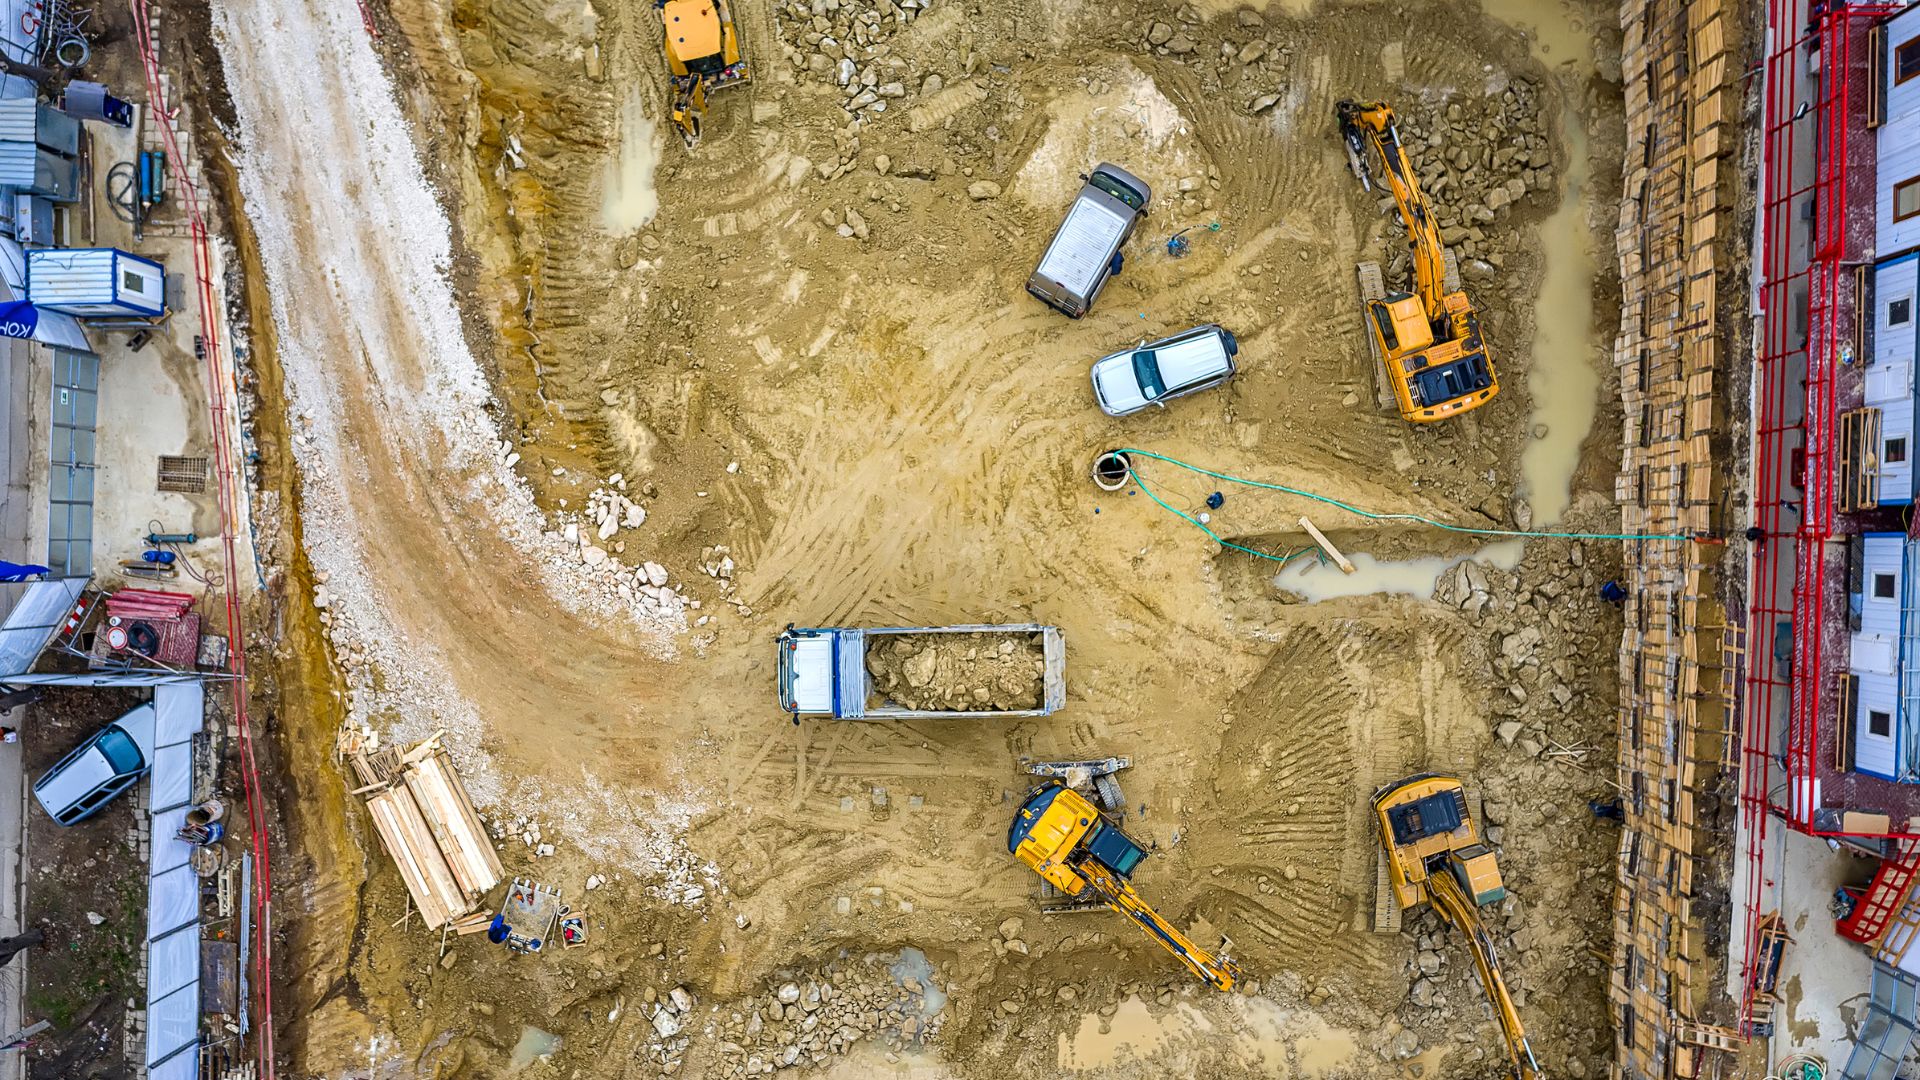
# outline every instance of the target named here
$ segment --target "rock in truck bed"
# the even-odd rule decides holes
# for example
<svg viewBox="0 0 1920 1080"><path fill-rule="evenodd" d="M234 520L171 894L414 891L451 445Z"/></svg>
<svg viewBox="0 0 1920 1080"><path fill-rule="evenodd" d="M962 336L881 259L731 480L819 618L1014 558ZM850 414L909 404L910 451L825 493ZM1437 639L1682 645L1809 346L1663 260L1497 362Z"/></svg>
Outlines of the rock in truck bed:
<svg viewBox="0 0 1920 1080"><path fill-rule="evenodd" d="M987 632L960 634L892 635L868 639L865 662L872 679L869 708L891 704L917 711L991 712L1033 710L1042 706L1045 665L1042 634L1030 632Z"/></svg>

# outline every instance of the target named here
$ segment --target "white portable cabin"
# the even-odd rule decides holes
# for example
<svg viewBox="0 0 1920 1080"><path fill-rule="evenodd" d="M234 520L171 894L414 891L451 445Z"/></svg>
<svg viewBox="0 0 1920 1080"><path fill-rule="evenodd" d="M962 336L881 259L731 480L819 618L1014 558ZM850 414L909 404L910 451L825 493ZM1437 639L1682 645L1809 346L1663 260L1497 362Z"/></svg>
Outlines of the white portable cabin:
<svg viewBox="0 0 1920 1080"><path fill-rule="evenodd" d="M1864 378L1865 404L1881 411L1879 461L1880 505L1911 505L1915 497L1915 420L1914 375L1916 352L1916 278L1920 271L1920 252L1885 261L1874 268L1871 294L1873 298L1872 337L1867 350L1868 364Z"/></svg>
<svg viewBox="0 0 1920 1080"><path fill-rule="evenodd" d="M1904 722L1902 714L1903 660L1920 660L1903 656L1906 599L1909 586L1907 537L1899 533L1874 533L1863 536L1864 562L1859 629L1852 634L1849 667L1858 687L1853 729L1853 771L1888 780L1898 780L1904 760L1901 751Z"/></svg>
<svg viewBox="0 0 1920 1080"><path fill-rule="evenodd" d="M89 249L39 249L28 251L27 290L29 301L40 307L79 316L159 316L165 313L165 269L159 262L112 248Z"/></svg>
<svg viewBox="0 0 1920 1080"><path fill-rule="evenodd" d="M1920 6L1911 6L1877 28L1883 54L1878 57L1876 77L1884 76L1885 107L1883 121L1877 132L1876 225L1876 255L1889 258L1920 246Z"/></svg>

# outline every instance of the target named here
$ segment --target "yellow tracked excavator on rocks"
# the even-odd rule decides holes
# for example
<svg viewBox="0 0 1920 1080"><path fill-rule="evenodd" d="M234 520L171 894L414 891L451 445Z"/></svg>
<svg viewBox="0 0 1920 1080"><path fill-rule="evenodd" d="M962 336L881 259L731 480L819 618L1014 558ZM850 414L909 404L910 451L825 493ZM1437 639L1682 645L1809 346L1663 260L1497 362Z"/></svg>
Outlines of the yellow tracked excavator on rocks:
<svg viewBox="0 0 1920 1080"><path fill-rule="evenodd" d="M1408 231L1413 273L1412 291L1388 292L1378 263L1359 263L1358 276L1368 337L1385 381L1382 394L1407 422L1426 423L1457 416L1490 402L1500 389L1481 335L1476 311L1460 285L1457 267L1442 241L1440 227L1399 138L1392 110L1381 102L1340 101L1336 109L1351 168L1365 191L1373 191L1366 158L1369 150L1381 160L1385 181Z"/></svg>
<svg viewBox="0 0 1920 1080"><path fill-rule="evenodd" d="M1459 779L1438 774L1420 774L1380 789L1373 798L1386 858L1385 900L1403 909L1430 902L1439 914L1467 937L1479 976L1504 1037L1516 1080L1542 1080L1543 1076L1503 978L1491 935L1479 917L1479 907L1500 901L1507 895L1494 852L1485 844L1469 814L1464 788Z"/></svg>
<svg viewBox="0 0 1920 1080"><path fill-rule="evenodd" d="M749 66L742 60L736 28L727 0L656 0L665 31L664 47L671 77L672 97L669 116L689 149L698 143L702 133L708 93L749 81Z"/></svg>
<svg viewBox="0 0 1920 1080"><path fill-rule="evenodd" d="M1199 947L1154 910L1136 893L1129 876L1148 853L1085 795L1057 777L1033 789L1016 814L1009 830L1008 849L1015 857L1038 873L1051 888L1075 900L1095 900L1130 919L1199 977L1220 991L1230 990L1241 973L1223 951L1219 956ZM1067 776L1069 765L1062 764L1054 775ZM1101 798L1105 784L1094 795Z"/></svg>

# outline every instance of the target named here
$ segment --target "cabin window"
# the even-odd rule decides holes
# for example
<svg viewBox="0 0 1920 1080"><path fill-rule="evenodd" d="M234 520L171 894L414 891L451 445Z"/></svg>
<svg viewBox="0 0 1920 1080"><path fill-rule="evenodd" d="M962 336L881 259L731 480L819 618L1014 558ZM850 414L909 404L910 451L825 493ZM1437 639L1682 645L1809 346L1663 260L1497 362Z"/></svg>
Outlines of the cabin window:
<svg viewBox="0 0 1920 1080"><path fill-rule="evenodd" d="M1907 441L1905 437L1896 437L1885 440L1884 447L1884 461L1888 464L1901 464L1907 460Z"/></svg>
<svg viewBox="0 0 1920 1080"><path fill-rule="evenodd" d="M1888 326L1898 326L1907 324L1911 317L1911 298L1904 297L1890 302L1888 306Z"/></svg>
<svg viewBox="0 0 1920 1080"><path fill-rule="evenodd" d="M1875 573L1873 583L1873 596L1878 599L1893 599L1896 594L1896 579L1894 574L1888 573Z"/></svg>
<svg viewBox="0 0 1920 1080"><path fill-rule="evenodd" d="M1920 177L1915 177L1896 184L1893 190L1893 217L1895 221L1902 221L1920 214Z"/></svg>
<svg viewBox="0 0 1920 1080"><path fill-rule="evenodd" d="M1915 37L1904 42L1895 48L1895 85L1901 84L1920 75L1920 37Z"/></svg>
<svg viewBox="0 0 1920 1080"><path fill-rule="evenodd" d="M1889 712L1880 710L1869 710L1869 734L1875 737L1890 737L1891 725L1891 716Z"/></svg>

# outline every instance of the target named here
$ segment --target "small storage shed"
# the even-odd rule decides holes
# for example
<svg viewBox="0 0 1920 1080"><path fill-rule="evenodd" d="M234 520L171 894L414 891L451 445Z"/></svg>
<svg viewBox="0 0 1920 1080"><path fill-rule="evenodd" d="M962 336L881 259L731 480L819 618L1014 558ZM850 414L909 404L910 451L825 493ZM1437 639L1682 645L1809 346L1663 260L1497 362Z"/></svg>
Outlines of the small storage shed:
<svg viewBox="0 0 1920 1080"><path fill-rule="evenodd" d="M1875 36L1881 43L1878 56L1874 57L1874 77L1885 82L1876 88L1885 103L1882 123L1877 132L1876 228L1876 254L1888 258L1920 245L1920 6L1910 6L1876 28Z"/></svg>
<svg viewBox="0 0 1920 1080"><path fill-rule="evenodd" d="M159 262L112 248L90 249L38 249L27 252L27 299L37 306L78 316L159 316L165 313L165 269Z"/></svg>

